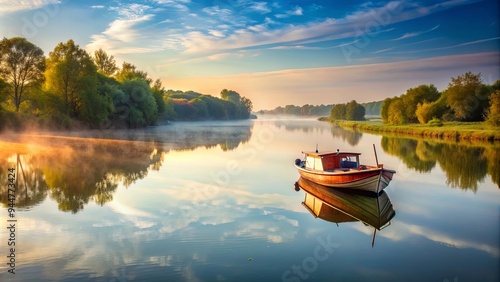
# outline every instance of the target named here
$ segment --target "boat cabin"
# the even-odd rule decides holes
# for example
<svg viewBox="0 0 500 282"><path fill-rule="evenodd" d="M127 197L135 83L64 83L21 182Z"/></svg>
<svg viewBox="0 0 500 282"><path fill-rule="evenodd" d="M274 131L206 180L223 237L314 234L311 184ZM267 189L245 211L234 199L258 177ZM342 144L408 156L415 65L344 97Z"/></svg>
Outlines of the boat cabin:
<svg viewBox="0 0 500 282"><path fill-rule="evenodd" d="M359 157L360 153L340 152L302 152L306 155L305 162L305 168L307 169L325 171L344 170L346 171L352 168L356 169L360 166Z"/></svg>

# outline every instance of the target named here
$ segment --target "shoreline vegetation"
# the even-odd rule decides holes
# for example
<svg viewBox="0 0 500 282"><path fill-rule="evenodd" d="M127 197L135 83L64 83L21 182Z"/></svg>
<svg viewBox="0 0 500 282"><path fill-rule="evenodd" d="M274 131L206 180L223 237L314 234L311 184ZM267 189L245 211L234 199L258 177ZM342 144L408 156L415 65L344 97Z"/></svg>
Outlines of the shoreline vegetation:
<svg viewBox="0 0 500 282"><path fill-rule="evenodd" d="M475 74L468 72L455 78L452 77L447 89L439 92L433 84L421 85L408 89L403 95L384 99L381 107L379 120L366 120L364 107L354 100L346 104L334 104L329 117L319 119L332 122L338 126L363 131L387 134L388 133L397 134L401 136L420 136L428 138L434 138L456 140L475 140L500 141L500 79L490 85L483 83L481 73Z"/></svg>
<svg viewBox="0 0 500 282"><path fill-rule="evenodd" d="M489 85L484 83L481 73L475 74L468 72L455 78L452 77L448 87L442 91L438 91L434 85L421 85L408 89L403 95L367 103L359 103L355 100L342 104L321 105L315 106L307 104L302 106L288 105L270 110L259 111L258 113L282 114L298 116L330 115L319 119L333 123L345 128L352 128L370 132L389 133L402 135L455 140L477 140L500 141L500 79ZM378 121L367 121L366 115L374 115L379 117Z"/></svg>
<svg viewBox="0 0 500 282"><path fill-rule="evenodd" d="M435 139L461 140L480 141L500 141L500 130L490 127L483 122L443 122L440 126L436 126L425 124L384 124L380 121L375 121L371 120L365 121L346 121L336 120L332 121L329 117L321 117L317 120L329 122L345 129L351 129L363 132L374 133L382 135L392 134L397 136L420 137Z"/></svg>
<svg viewBox="0 0 500 282"><path fill-rule="evenodd" d="M249 99L232 90L223 89L218 97L190 91L166 90L160 79L154 79L131 63L125 62L119 68L113 56L100 49L90 53L83 49L72 40L58 44L46 57L40 48L24 38L14 37L0 40L0 130L22 131L31 130L47 131L56 130L107 129L125 129L142 128L169 121L232 120L255 118L251 113L253 106Z"/></svg>

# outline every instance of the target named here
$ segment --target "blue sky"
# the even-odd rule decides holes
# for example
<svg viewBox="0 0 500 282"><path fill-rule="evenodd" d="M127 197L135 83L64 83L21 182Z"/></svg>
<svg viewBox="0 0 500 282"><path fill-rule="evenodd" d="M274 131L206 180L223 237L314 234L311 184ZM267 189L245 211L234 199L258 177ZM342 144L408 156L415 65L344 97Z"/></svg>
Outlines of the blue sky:
<svg viewBox="0 0 500 282"><path fill-rule="evenodd" d="M492 84L499 76L499 4L497 0L401 1L381 2L359 1L322 1L184 0L100 1L54 0L15 1L0 0L0 37L24 36L48 53L59 43L71 39L90 52L102 48L115 57L119 64L126 61L149 73L152 78L160 78L168 89L192 90L217 96L221 89L230 88L251 99L257 109L267 109L286 104L326 104L346 102L354 98L361 103L401 95L409 88L424 84L435 84L439 90L444 90L451 78L469 71L481 72L485 83Z"/></svg>

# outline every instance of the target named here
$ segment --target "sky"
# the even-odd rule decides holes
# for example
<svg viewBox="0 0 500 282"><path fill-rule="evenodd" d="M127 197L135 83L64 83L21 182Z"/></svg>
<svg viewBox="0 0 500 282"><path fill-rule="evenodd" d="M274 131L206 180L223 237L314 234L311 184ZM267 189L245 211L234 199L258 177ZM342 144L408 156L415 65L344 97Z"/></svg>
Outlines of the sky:
<svg viewBox="0 0 500 282"><path fill-rule="evenodd" d="M90 53L101 48L114 57L120 66L124 61L134 64L154 79L161 79L166 89L192 91L218 96L222 88L232 89L253 101L254 110L269 109L289 104L310 105L344 103L354 99L359 102L375 101L404 94L407 89L423 84L433 84L440 90L445 90L451 79L468 71L482 74L484 83L491 84L500 78L500 57L499 0L400 1L280 0L145 0L141 1L13 0L0 0L0 37L23 36L49 54L59 42L65 42L70 39Z"/></svg>

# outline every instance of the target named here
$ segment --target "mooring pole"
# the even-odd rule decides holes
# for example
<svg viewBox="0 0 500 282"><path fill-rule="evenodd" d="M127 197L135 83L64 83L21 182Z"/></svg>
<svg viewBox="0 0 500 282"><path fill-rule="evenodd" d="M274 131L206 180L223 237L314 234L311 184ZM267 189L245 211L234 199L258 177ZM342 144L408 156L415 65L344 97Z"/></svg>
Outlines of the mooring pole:
<svg viewBox="0 0 500 282"><path fill-rule="evenodd" d="M377 154L375 144L373 144L373 147L376 161L377 167L379 166Z"/></svg>

